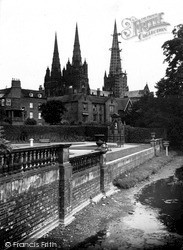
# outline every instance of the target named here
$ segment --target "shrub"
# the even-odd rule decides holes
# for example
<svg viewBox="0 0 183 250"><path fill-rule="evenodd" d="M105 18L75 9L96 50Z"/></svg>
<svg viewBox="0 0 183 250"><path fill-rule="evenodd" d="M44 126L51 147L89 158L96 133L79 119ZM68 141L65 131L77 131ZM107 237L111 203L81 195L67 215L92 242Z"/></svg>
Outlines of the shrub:
<svg viewBox="0 0 183 250"><path fill-rule="evenodd" d="M37 121L33 118L27 118L25 121L25 125L37 125Z"/></svg>

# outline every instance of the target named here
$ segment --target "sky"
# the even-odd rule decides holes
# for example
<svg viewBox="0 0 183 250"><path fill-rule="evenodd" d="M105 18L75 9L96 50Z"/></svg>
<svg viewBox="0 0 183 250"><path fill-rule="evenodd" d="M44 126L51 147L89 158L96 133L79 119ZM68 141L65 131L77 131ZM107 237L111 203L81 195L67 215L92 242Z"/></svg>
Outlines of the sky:
<svg viewBox="0 0 183 250"><path fill-rule="evenodd" d="M183 23L183 19L182 10L183 4L182 0L93 0L0 0L0 89L10 87L12 78L20 80L22 88L33 89L38 89L39 85L43 85L46 68L51 67L54 45L55 32L57 32L57 37L61 68L65 67L68 60L72 61L76 22L78 25L78 29L82 60L86 60L88 64L88 73L90 88L93 89L102 88L104 83L103 79L105 71L109 73L110 57L110 49L112 45L112 36L114 28L114 22L116 20L120 43L122 64L122 70L127 72L129 90L134 90L143 89L147 82L151 91L157 91L154 87L156 83L164 76L167 65L163 63L165 58L161 47L164 42L173 38L172 31L175 25ZM164 12L163 20L170 24L167 28L167 32L157 35L153 35L148 39L141 41L136 37L126 40L120 35L123 30L122 21L126 18L134 17L138 19L141 19L151 15L160 13Z"/></svg>

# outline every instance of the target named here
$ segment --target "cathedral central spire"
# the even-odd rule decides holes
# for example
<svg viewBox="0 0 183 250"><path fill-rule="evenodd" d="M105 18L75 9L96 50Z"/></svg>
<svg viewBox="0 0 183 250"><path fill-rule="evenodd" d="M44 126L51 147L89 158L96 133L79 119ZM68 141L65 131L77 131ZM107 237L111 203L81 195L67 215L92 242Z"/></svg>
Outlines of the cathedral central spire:
<svg viewBox="0 0 183 250"><path fill-rule="evenodd" d="M117 29L116 21L115 20L114 29L113 38L111 51L111 55L110 66L109 73L110 75L114 75L122 73L121 65L120 52L121 50L119 48L118 36Z"/></svg>
<svg viewBox="0 0 183 250"><path fill-rule="evenodd" d="M79 41L78 28L76 23L75 37L74 46L72 61L72 65L77 65L77 66L82 64L82 61L80 47Z"/></svg>
<svg viewBox="0 0 183 250"><path fill-rule="evenodd" d="M57 72L61 72L60 62L58 48L57 39L57 35L55 32L55 37L54 50L53 55L52 68L52 72L57 71Z"/></svg>

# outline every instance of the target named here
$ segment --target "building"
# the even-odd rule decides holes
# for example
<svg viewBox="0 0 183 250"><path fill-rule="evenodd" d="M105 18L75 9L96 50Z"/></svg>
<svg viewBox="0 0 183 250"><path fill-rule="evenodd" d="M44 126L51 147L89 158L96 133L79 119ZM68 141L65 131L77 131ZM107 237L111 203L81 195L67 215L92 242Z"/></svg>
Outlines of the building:
<svg viewBox="0 0 183 250"><path fill-rule="evenodd" d="M130 109L132 104L130 100L131 99L126 98L122 99L123 98L115 98L115 97L111 95L107 96L103 95L103 91L98 90L97 95L91 94L93 95L87 95L83 93L66 95L58 97L51 97L47 99L50 100L59 100L63 103L67 110L67 111L64 115L63 119L67 120L70 124L107 124L111 122L112 122L112 115L115 113L123 113Z"/></svg>
<svg viewBox="0 0 183 250"><path fill-rule="evenodd" d="M89 94L90 92L89 82L88 75L88 66L86 61L85 60L82 64L82 60L79 39L77 23L76 25L75 36L72 63L68 60L67 64L65 69L64 67L62 72L61 73L61 68L58 48L57 39L57 35L55 35L55 40L53 56L51 72L47 67L44 83L45 93L47 97L57 96L61 96L66 95L70 93L76 94L78 93L82 93Z"/></svg>
<svg viewBox="0 0 183 250"><path fill-rule="evenodd" d="M109 91L113 93L115 97L122 97L122 99L125 95L125 92L128 91L127 80L127 73L122 71L120 53L118 37L119 33L117 33L117 27L116 22L115 20L114 28L112 45L111 52L110 67L108 77L105 71L104 79L104 83L103 90L105 91Z"/></svg>
<svg viewBox="0 0 183 250"><path fill-rule="evenodd" d="M47 69L44 82L46 97L47 95L48 100L58 100L62 101L68 111L64 115L63 119L67 121L71 124L89 123L90 124L104 124L112 122L112 114L120 112L125 112L131 105L131 101L127 98L122 98L122 97L128 89L127 84L127 77L126 73L122 72L120 57L120 53L116 23L116 21L114 27L113 42L111 52L110 70L108 77L105 75L104 87L102 91L98 88L97 90L90 89L88 77L88 66L86 62L82 63L81 52L77 24L76 27L72 63L68 61L61 74L61 69L58 49L57 40L57 36L55 36L54 52L53 54L52 67L51 71Z"/></svg>
<svg viewBox="0 0 183 250"><path fill-rule="evenodd" d="M153 97L153 92L150 92L148 85L147 83L144 88L145 89L139 90L129 91L125 92L125 97L130 98L132 102L138 101L140 98L146 95L152 95Z"/></svg>
<svg viewBox="0 0 183 250"><path fill-rule="evenodd" d="M0 102L2 107L4 107L8 121L13 124L23 124L26 119L28 118L32 118L36 120L38 125L39 124L43 124L44 122L42 118L41 117L41 113L39 109L40 105L45 102L46 102L44 91L40 85L39 90L22 89L20 80L14 79L12 79L11 87L9 88L4 89L0 90Z"/></svg>

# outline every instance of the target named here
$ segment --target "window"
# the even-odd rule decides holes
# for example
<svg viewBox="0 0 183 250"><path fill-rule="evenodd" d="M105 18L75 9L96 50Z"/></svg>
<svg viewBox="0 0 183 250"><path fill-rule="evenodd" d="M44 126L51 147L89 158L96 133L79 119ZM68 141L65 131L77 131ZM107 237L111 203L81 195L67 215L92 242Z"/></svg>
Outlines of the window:
<svg viewBox="0 0 183 250"><path fill-rule="evenodd" d="M33 103L30 103L30 108L33 108Z"/></svg>
<svg viewBox="0 0 183 250"><path fill-rule="evenodd" d="M1 106L5 106L5 99L2 99L1 102Z"/></svg>
<svg viewBox="0 0 183 250"><path fill-rule="evenodd" d="M83 103L83 110L87 111L88 109L88 104L87 103Z"/></svg>
<svg viewBox="0 0 183 250"><path fill-rule="evenodd" d="M42 119L41 114L41 112L39 112L38 115L38 119Z"/></svg>
<svg viewBox="0 0 183 250"><path fill-rule="evenodd" d="M30 117L32 120L33 116L33 112L30 112L29 118Z"/></svg>
<svg viewBox="0 0 183 250"><path fill-rule="evenodd" d="M38 110L40 110L40 108L42 104L43 103L38 103Z"/></svg>
<svg viewBox="0 0 183 250"><path fill-rule="evenodd" d="M97 105L95 104L93 104L93 111L97 111Z"/></svg>
<svg viewBox="0 0 183 250"><path fill-rule="evenodd" d="M93 117L93 121L97 121L97 114L94 114Z"/></svg>
<svg viewBox="0 0 183 250"><path fill-rule="evenodd" d="M11 99L6 99L6 106L11 106Z"/></svg>
<svg viewBox="0 0 183 250"><path fill-rule="evenodd" d="M38 98L41 98L42 96L42 94L38 94Z"/></svg>
<svg viewBox="0 0 183 250"><path fill-rule="evenodd" d="M82 120L84 123L87 122L88 118L87 116L83 115L82 118Z"/></svg>
<svg viewBox="0 0 183 250"><path fill-rule="evenodd" d="M99 122L102 123L102 115L100 113L99 118Z"/></svg>
<svg viewBox="0 0 183 250"><path fill-rule="evenodd" d="M110 113L113 113L114 111L114 106L112 105L109 106Z"/></svg>

